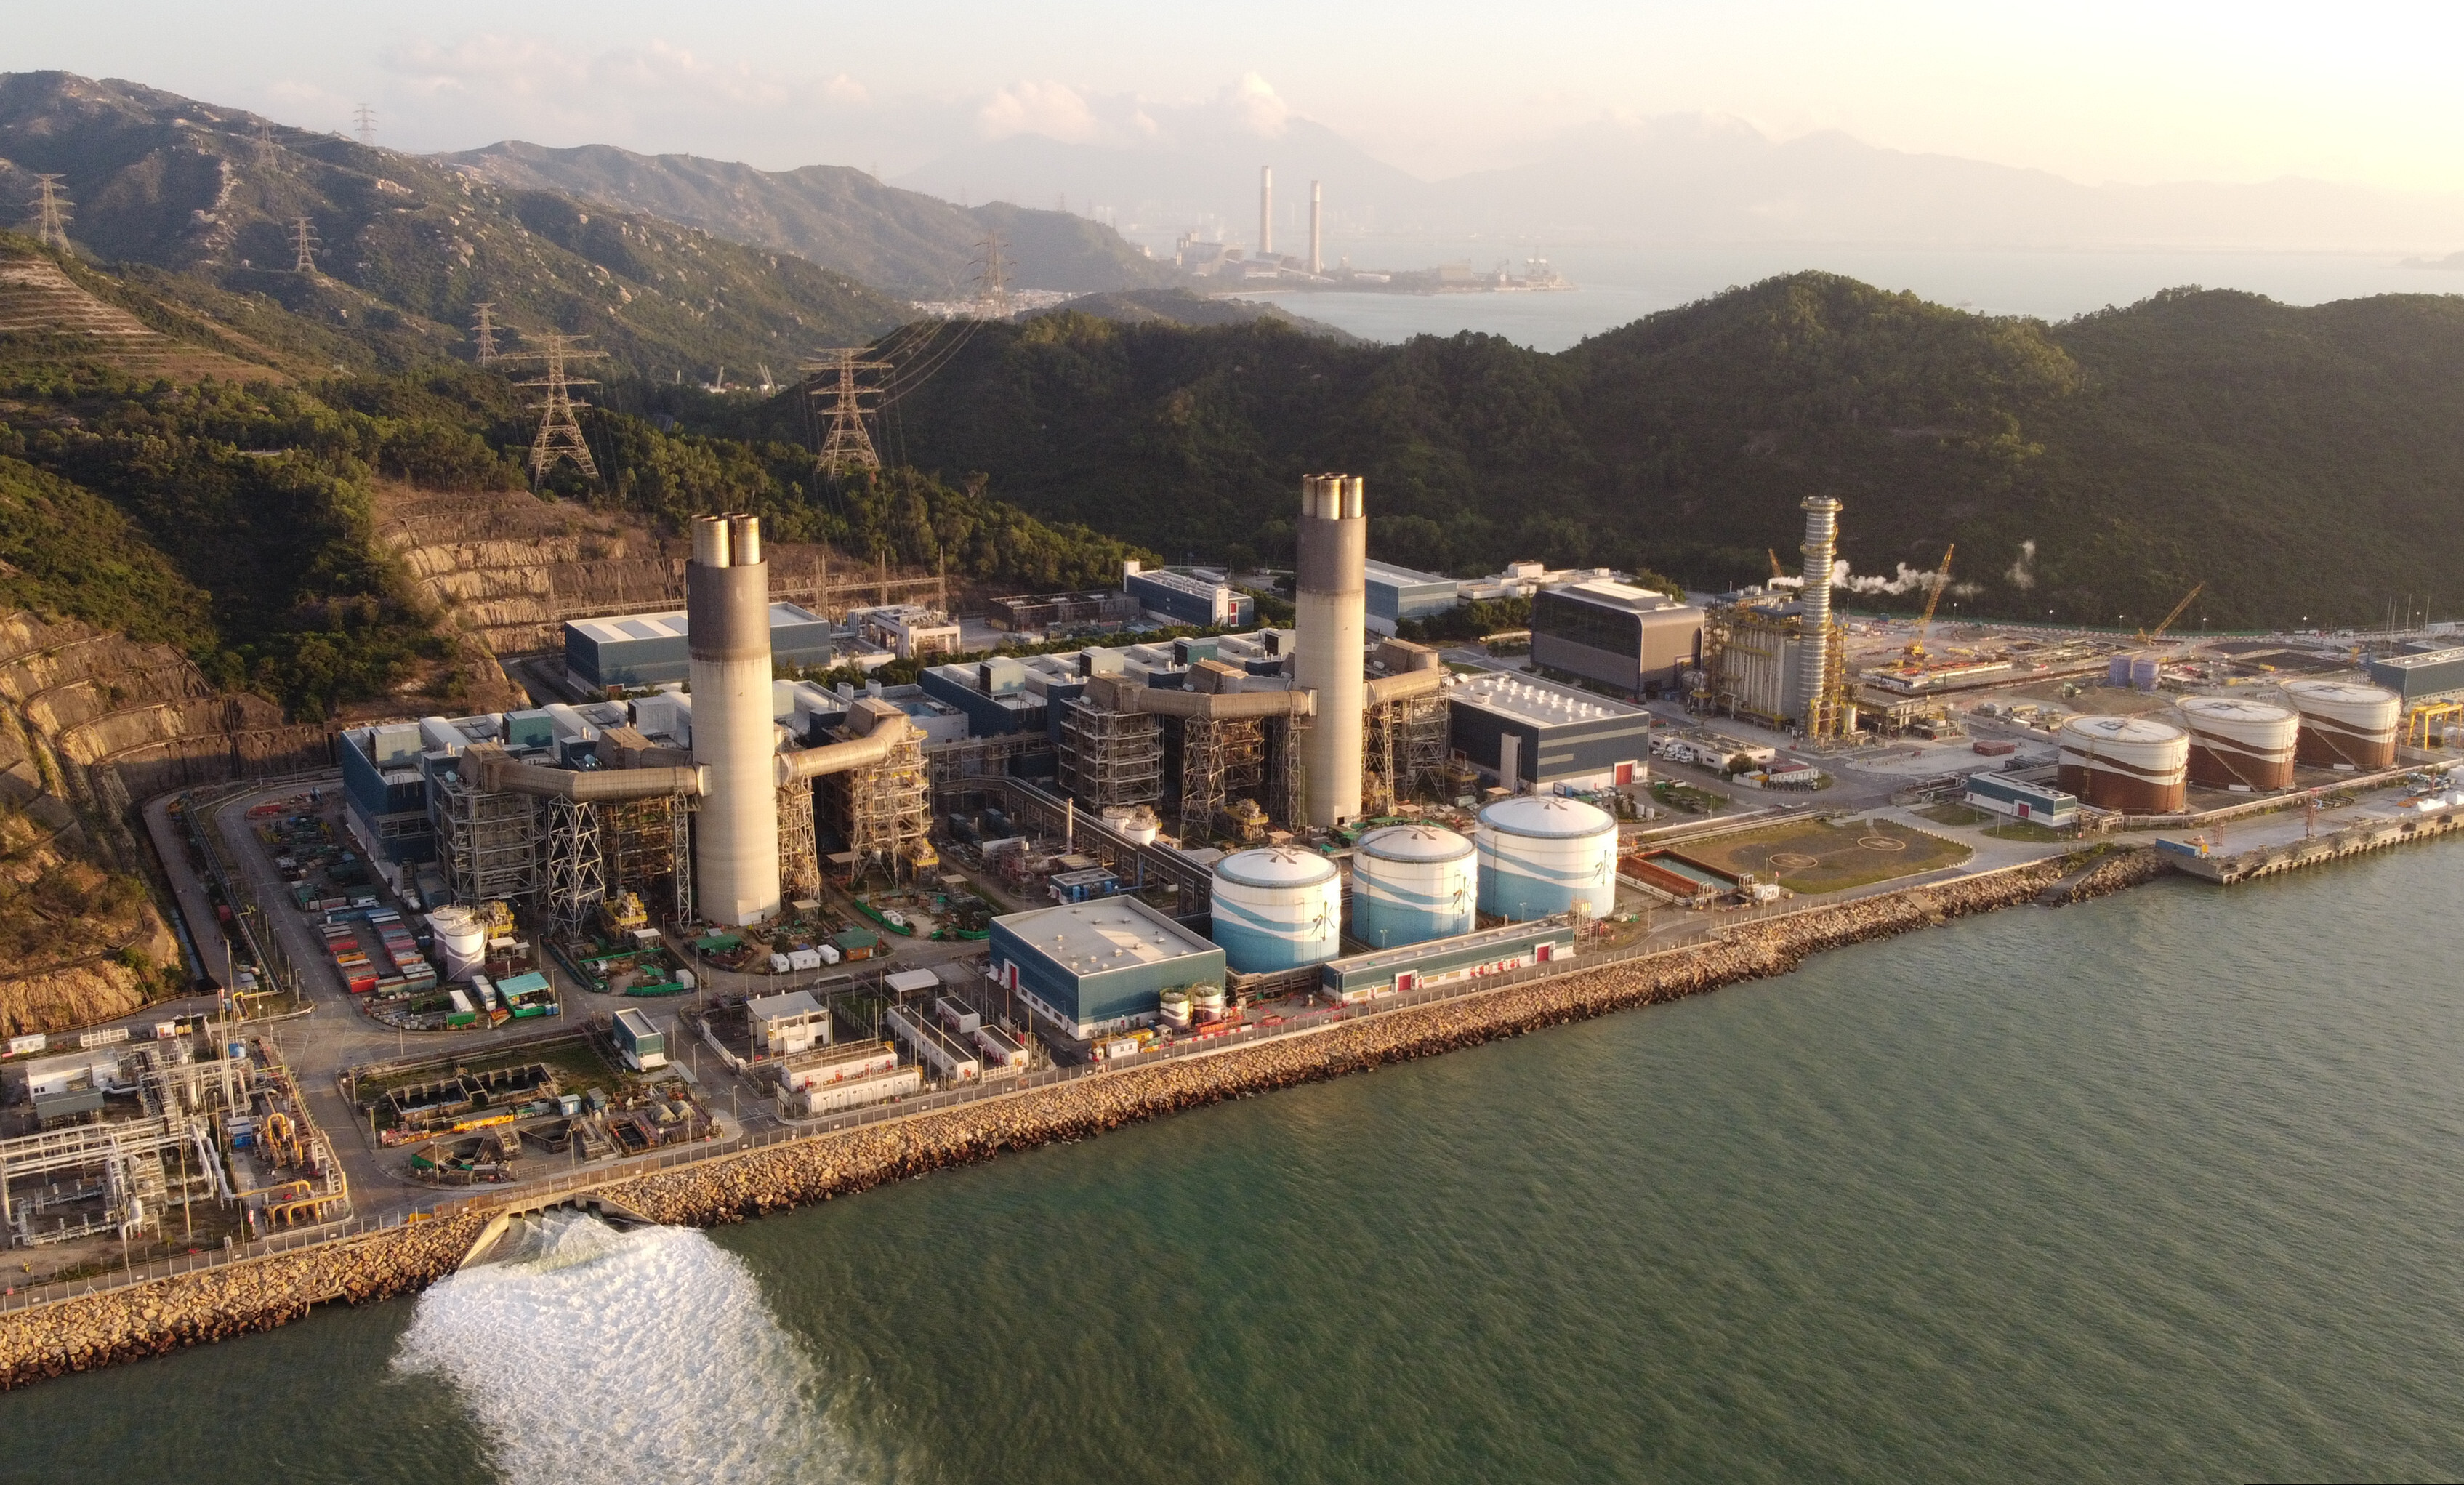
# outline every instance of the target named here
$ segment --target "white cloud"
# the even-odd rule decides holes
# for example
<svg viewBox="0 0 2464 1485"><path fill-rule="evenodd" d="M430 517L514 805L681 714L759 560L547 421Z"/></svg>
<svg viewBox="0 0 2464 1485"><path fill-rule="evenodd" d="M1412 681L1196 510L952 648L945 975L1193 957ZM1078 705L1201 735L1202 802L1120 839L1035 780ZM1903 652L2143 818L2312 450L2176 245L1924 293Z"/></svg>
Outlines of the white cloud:
<svg viewBox="0 0 2464 1485"><path fill-rule="evenodd" d="M1281 135L1292 112L1270 83L1259 74L1251 71L1227 90L1224 100L1240 126L1248 132L1263 138L1271 138Z"/></svg>
<svg viewBox="0 0 2464 1485"><path fill-rule="evenodd" d="M1055 81L1023 81L999 89L978 109L978 129L987 141L1022 134L1033 134L1071 143L1091 143L1107 132L1088 100L1068 85Z"/></svg>

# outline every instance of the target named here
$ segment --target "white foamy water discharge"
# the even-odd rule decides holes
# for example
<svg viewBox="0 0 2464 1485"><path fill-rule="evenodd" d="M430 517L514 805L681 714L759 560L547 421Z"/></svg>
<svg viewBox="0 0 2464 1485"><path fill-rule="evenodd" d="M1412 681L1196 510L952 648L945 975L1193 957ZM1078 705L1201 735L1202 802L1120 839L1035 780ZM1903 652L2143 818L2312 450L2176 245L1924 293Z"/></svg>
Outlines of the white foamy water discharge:
<svg viewBox="0 0 2464 1485"><path fill-rule="evenodd" d="M750 1268L697 1230L653 1227L624 1233L577 1213L548 1216L512 1257L459 1273L424 1293L394 1365L449 1381L488 1440L493 1463L510 1485L556 1482L830 1481L870 1477L851 1445L832 1429L817 1368L772 1315Z"/></svg>

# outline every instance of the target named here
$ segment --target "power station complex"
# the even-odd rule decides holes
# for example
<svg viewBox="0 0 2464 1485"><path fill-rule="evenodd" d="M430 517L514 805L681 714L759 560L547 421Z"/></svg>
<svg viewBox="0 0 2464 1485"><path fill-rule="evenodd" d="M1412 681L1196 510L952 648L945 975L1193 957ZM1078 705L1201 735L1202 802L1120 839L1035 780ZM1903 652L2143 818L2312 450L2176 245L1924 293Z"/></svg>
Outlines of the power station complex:
<svg viewBox="0 0 2464 1485"><path fill-rule="evenodd" d="M1639 708L1565 686L1458 684L1428 647L1372 636L1368 624L1365 493L1359 477L1324 474L1302 481L1293 629L932 666L910 687L777 680L774 634L802 645L810 611L771 602L759 520L732 514L693 521L684 614L576 623L567 645L594 674L683 661L684 678L621 698L357 729L342 739L351 832L436 900L517 902L561 925L586 921L611 895L632 893L678 925L760 925L832 878L911 880L937 865L933 811L989 802L1063 811L1058 834L1101 851L1110 875L1163 875L1182 888L1172 916L1109 891L994 922L992 970L1076 1035L1159 1008L1160 976L1288 976L1365 952L1390 956L1420 943L1452 947L1394 961L1386 986L1534 962L1572 949L1568 920L1609 912L1615 897L1616 820L1594 804L1521 791L1631 783L1645 775L1649 720ZM1419 794L1465 797L1499 783L1471 840L1432 822L1360 829ZM1293 838L1333 831L1354 845L1351 873ZM1678 605L1621 589L1594 597L1609 611L1655 613ZM1252 846L1225 855L1202 843L1224 836ZM1194 849L1156 838L1169 818Z"/></svg>

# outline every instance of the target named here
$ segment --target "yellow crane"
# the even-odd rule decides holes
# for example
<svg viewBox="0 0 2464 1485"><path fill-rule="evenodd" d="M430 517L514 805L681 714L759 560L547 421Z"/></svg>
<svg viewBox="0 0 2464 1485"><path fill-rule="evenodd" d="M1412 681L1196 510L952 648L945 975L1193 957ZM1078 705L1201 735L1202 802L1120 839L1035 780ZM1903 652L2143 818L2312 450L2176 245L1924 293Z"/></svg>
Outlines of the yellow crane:
<svg viewBox="0 0 2464 1485"><path fill-rule="evenodd" d="M2137 637L2143 647L2154 647L2197 596L2205 589L2203 582L2193 587L2152 631L2141 630Z"/></svg>
<svg viewBox="0 0 2464 1485"><path fill-rule="evenodd" d="M1767 548L1767 556L1769 557L1774 583L1785 577L1785 573L1780 561L1776 555L1775 549Z"/></svg>
<svg viewBox="0 0 2464 1485"><path fill-rule="evenodd" d="M1941 596L1947 587L1952 557L1955 553L1955 543L1950 543L1935 574L1919 622L1917 634L1903 650L1902 668L1911 668L1924 664L1927 657L1925 641Z"/></svg>

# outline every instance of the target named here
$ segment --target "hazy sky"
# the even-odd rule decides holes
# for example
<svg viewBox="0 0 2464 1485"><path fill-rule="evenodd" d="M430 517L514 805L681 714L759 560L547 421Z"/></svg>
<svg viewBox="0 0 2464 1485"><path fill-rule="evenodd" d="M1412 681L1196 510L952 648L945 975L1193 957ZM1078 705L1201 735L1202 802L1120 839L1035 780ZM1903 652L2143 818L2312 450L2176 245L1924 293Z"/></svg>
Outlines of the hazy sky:
<svg viewBox="0 0 2464 1485"><path fill-rule="evenodd" d="M2082 181L2252 180L2295 173L2413 189L2464 189L2464 7L2387 4L1991 3L1642 0L1508 6L1443 0L1357 0L1317 8L1067 0L893 0L890 3L533 5L450 0L378 8L276 2L243 7L158 0L43 5L22 0L0 40L0 70L53 68L130 78L306 125L341 129L363 100L380 112L382 144L419 150L467 147L507 137L700 153L765 165L876 164L892 175L959 144L1022 130L1133 144L1157 117L1270 134L1292 115L1324 122L1388 161L1431 178L1524 158L1557 131L1591 120L1701 112L1738 116L1778 136L1837 127L1873 144L2043 167Z"/></svg>

